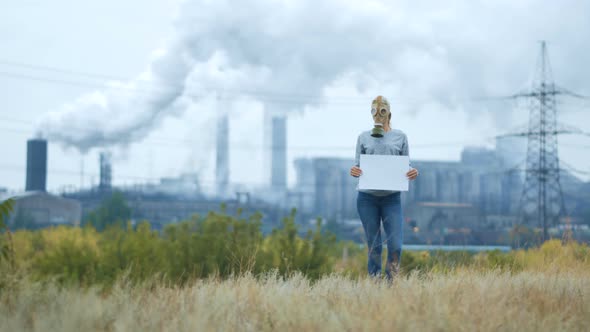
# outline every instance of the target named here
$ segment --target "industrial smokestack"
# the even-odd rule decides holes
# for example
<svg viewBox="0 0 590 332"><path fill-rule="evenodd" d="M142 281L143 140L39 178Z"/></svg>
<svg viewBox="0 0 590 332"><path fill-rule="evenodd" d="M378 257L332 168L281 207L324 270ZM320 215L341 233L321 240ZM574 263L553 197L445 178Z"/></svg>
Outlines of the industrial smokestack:
<svg viewBox="0 0 590 332"><path fill-rule="evenodd" d="M104 191L110 191L112 188L112 183L111 185L112 177L111 154L107 152L101 152L99 155L100 171L99 190Z"/></svg>
<svg viewBox="0 0 590 332"><path fill-rule="evenodd" d="M225 110L220 110L218 117L216 139L216 190L218 195L225 196L227 193L229 181L229 141L228 120L228 116Z"/></svg>
<svg viewBox="0 0 590 332"><path fill-rule="evenodd" d="M47 141L43 139L31 139L27 141L27 165L26 184L25 191L46 191L47 167Z"/></svg>
<svg viewBox="0 0 590 332"><path fill-rule="evenodd" d="M287 184L287 119L286 115L273 115L271 121L271 186L273 190L280 191L285 191Z"/></svg>

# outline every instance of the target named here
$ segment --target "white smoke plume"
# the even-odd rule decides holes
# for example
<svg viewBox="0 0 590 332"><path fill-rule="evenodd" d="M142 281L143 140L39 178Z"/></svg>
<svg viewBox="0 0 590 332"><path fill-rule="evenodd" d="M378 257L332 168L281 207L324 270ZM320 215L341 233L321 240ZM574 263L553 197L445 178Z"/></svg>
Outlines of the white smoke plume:
<svg viewBox="0 0 590 332"><path fill-rule="evenodd" d="M521 87L532 68L531 63L536 39L545 38L558 38L560 31L547 25L545 20L558 11L569 10L567 4L536 6L534 16L525 2L502 1L494 2L484 1L418 2L414 1L290 0L265 1L261 0L189 0L182 4L175 25L175 33L165 51L158 53L146 71L128 83L118 83L107 89L87 94L42 119L39 125L41 135L84 151L99 146L125 145L142 139L166 117L182 113L184 102L193 102L211 95L232 99L245 96L262 102L266 108L284 111L302 110L305 105L320 104L325 97L325 89L343 77L352 78L360 91L381 86L390 86L391 90L383 92L394 103L412 102L417 110L433 102L450 108L471 109L457 104L467 97L511 93L515 86ZM590 28L588 20L578 22L578 28ZM332 102L353 102L344 97ZM527 65L515 71L515 59L519 59L516 65ZM530 31L538 32L538 38L532 39ZM369 98L362 105L368 107ZM520 28L528 33L517 33Z"/></svg>

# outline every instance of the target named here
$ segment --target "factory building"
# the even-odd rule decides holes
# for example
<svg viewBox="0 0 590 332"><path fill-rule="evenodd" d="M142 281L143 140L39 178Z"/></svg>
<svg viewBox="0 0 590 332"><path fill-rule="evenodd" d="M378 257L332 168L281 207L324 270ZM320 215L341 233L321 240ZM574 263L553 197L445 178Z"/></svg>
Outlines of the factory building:
<svg viewBox="0 0 590 332"><path fill-rule="evenodd" d="M346 158L315 158L311 159L299 159L295 160L295 166L297 174L297 186L290 196L292 199L291 204L298 207L303 211L308 212L318 217L334 220L341 220L355 218L357 217L356 206L356 190L357 180L349 175L350 168L354 161Z"/></svg>
<svg viewBox="0 0 590 332"><path fill-rule="evenodd" d="M12 227L21 228L37 228L55 225L79 225L81 220L81 204L77 201L50 194L46 191L47 173L47 141L42 139L32 139L27 141L27 162L25 186L26 190L24 193L19 193L13 194L6 191L0 193L0 202L12 197L15 201L14 212L10 217L8 222Z"/></svg>
<svg viewBox="0 0 590 332"><path fill-rule="evenodd" d="M461 155L461 160L457 162L423 161L413 161L413 165L420 170L421 175L414 181L410 183L410 190L407 195L407 203L428 201L437 202L470 204L477 207L486 215L511 214L518 213L518 201L522 188L522 179L517 171L505 168L503 163L497 158L494 150L482 148L465 148Z"/></svg>
<svg viewBox="0 0 590 332"><path fill-rule="evenodd" d="M418 223L412 227L427 230L443 227L451 229L468 227L473 228L489 227L485 218L492 215L498 226L505 224L506 219L499 216L512 216L518 213L518 204L522 186L522 180L518 173L506 171L494 150L482 148L466 148L462 153L460 161L412 161L412 165L420 170L420 176L414 181L410 181L410 190L401 196L406 219ZM297 175L297 184L290 196L293 204L297 204L302 209L327 219L344 220L358 217L356 206L356 188L357 180L350 176L349 171L354 159L340 158L307 158L295 160Z"/></svg>
<svg viewBox="0 0 590 332"><path fill-rule="evenodd" d="M270 232L272 227L277 226L279 221L284 217L288 215L288 211L277 204L271 204L252 197L247 191L233 194L229 192L229 148L227 115L220 113L218 120L216 167L216 183L217 187L216 198L206 198L202 193L199 181L199 173L184 173L177 177L168 177L160 179L159 183L137 184L125 187L112 187L112 166L109 152L101 152L99 156L100 172L100 182L98 187L82 191L65 192L64 197L80 202L83 218L96 209L116 191L121 192L131 210L131 223L148 220L156 230L166 224L190 219L195 215L205 216L211 211L219 211L222 204L224 204L226 213L235 214L240 210L243 218L260 211L264 217L262 230Z"/></svg>
<svg viewBox="0 0 590 332"><path fill-rule="evenodd" d="M131 210L131 222L135 223L148 220L156 230L167 224L191 219L195 214L202 217L213 211L220 211L221 206L224 205L226 214L234 215L240 211L242 216L247 218L257 212L263 213L263 231L270 232L272 228L278 226L279 221L289 213L279 208L257 200L241 200L237 198L231 199L207 199L197 196L184 196L144 190L140 188L117 188L116 190L122 193L128 206ZM83 216L99 208L103 201L113 193L102 192L98 190L90 190L66 194L66 197L73 199L81 203Z"/></svg>
<svg viewBox="0 0 590 332"><path fill-rule="evenodd" d="M437 233L444 233L450 230L457 230L471 228L475 225L481 225L484 219L477 207L467 203L451 203L429 202L417 202L409 205L405 211L406 219L416 231L423 231Z"/></svg>
<svg viewBox="0 0 590 332"><path fill-rule="evenodd" d="M14 212L9 219L9 225L19 228L37 228L60 225L66 225L79 226L81 219L81 205L77 200L68 199L41 191L30 191L13 196L9 195L0 196L0 200L4 200L12 197L15 201Z"/></svg>

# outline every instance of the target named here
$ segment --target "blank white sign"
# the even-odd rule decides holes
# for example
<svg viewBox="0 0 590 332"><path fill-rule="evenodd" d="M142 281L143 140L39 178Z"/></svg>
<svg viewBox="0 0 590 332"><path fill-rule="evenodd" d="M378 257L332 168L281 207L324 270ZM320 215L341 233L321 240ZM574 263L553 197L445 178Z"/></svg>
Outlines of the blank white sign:
<svg viewBox="0 0 590 332"><path fill-rule="evenodd" d="M409 156L389 155L374 155L360 154L360 166L362 173L359 179L359 189L364 190L381 190L404 191L408 191L409 181L406 175L410 168Z"/></svg>

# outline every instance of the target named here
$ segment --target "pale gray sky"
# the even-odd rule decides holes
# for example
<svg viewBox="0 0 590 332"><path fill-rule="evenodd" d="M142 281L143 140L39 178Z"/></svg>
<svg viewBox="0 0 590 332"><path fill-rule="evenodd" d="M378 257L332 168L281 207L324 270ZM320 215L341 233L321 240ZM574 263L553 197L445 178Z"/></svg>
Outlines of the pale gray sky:
<svg viewBox="0 0 590 332"><path fill-rule="evenodd" d="M512 94L528 87L538 52L538 40L547 39L554 77L560 85L590 96L590 68L586 64L590 47L590 4L586 1L450 1L321 1L137 1L22 1L0 0L0 152L0 187L20 188L24 186L26 139L37 133L39 120L50 138L49 189L80 184L81 159L84 163L86 185L97 180L98 166L97 148L90 149L84 156L71 145L111 145L115 142L129 142L115 148L114 181L118 184L140 182L144 179L178 175L183 172L201 172L205 186L213 183L215 113L221 106L233 114L230 129L232 182L263 183L267 172L263 165L263 108L291 112L288 125L289 162L298 157L327 155L353 158L357 133L371 128L370 101L376 94L384 94L392 103L394 126L408 133L412 159L457 160L464 145L494 146L491 137L527 123L528 110L512 103L472 101L474 97ZM573 167L590 172L590 138L563 137L559 156ZM564 99L559 109L559 119L590 132L590 102ZM222 106L216 102L215 93L221 93L231 100ZM62 68L61 72L17 64ZM294 182L294 170L289 168L289 181ZM107 77L84 76L80 73L100 74ZM308 101L323 100L321 104L309 105Z"/></svg>

